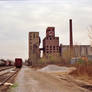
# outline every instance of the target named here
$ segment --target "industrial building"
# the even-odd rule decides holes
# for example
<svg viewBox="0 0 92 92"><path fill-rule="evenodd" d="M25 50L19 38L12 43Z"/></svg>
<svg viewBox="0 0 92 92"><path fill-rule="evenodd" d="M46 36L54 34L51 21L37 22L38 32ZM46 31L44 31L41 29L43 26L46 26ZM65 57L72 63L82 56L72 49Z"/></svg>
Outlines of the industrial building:
<svg viewBox="0 0 92 92"><path fill-rule="evenodd" d="M64 45L60 44L59 46L59 37L55 37L55 27L48 27L46 30L46 36L43 40L43 48L39 48L40 43L39 32L29 32L29 58L31 61L34 55L36 56L34 57L40 58L40 50L44 51L43 52L43 56L50 56L48 55L57 56L62 56L63 58L63 56L67 51L67 54L70 50L70 45ZM72 46L71 44L73 52L73 57L77 57L84 56L92 55L92 47L89 45L74 45Z"/></svg>
<svg viewBox="0 0 92 92"><path fill-rule="evenodd" d="M63 45L59 43L59 37L56 37L55 34L55 27L47 27L46 32L46 36L43 40L43 47L41 48L39 48L40 42L39 32L29 32L29 59L32 61L30 62L37 63L38 58L40 58L41 50L43 51L43 56L47 56L45 57L52 56L59 56L63 57L65 53L70 54L71 58L74 57L80 57L84 56L89 57L87 56L92 55L92 47L89 45L74 45L73 43L73 39L72 24L72 19L70 19L69 22L69 30L70 28L69 32L70 30L69 38L70 36L69 41L70 42L69 45Z"/></svg>
<svg viewBox="0 0 92 92"><path fill-rule="evenodd" d="M58 56L60 54L59 51L59 37L55 37L55 27L48 27L46 30L46 36L43 40L43 55L46 56L51 55Z"/></svg>
<svg viewBox="0 0 92 92"><path fill-rule="evenodd" d="M39 47L40 43L39 32L29 32L29 60L34 64L35 62L36 64L39 57L40 59L40 52Z"/></svg>
<svg viewBox="0 0 92 92"><path fill-rule="evenodd" d="M89 45L73 45L73 57L81 57L86 56L86 57L90 55L92 55L92 47ZM70 47L69 49L69 45L61 45L61 54L63 58L63 55L67 52L68 54Z"/></svg>

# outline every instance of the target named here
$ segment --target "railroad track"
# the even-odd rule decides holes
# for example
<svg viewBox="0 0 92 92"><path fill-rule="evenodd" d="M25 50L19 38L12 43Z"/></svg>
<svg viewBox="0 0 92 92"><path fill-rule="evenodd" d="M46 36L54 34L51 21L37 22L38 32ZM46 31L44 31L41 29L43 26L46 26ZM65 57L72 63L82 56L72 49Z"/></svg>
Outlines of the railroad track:
<svg viewBox="0 0 92 92"><path fill-rule="evenodd" d="M14 66L12 66L10 67L1 68L0 71L0 72L8 69L14 68Z"/></svg>
<svg viewBox="0 0 92 92"><path fill-rule="evenodd" d="M8 80L9 82L9 78L10 79L16 75L18 73L19 69L14 68L16 69L12 71L14 72L8 72L4 73L1 75L0 76L0 86L4 85Z"/></svg>

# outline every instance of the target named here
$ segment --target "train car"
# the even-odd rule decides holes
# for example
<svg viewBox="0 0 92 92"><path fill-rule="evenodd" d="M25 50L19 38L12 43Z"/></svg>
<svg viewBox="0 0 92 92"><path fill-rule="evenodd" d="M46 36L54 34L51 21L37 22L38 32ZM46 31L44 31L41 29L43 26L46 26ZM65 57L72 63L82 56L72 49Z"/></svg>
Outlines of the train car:
<svg viewBox="0 0 92 92"><path fill-rule="evenodd" d="M7 62L7 66L13 66L14 64L14 62L13 61L8 59Z"/></svg>
<svg viewBox="0 0 92 92"><path fill-rule="evenodd" d="M6 66L6 61L2 59L0 61L0 66Z"/></svg>
<svg viewBox="0 0 92 92"><path fill-rule="evenodd" d="M6 63L6 66L9 66L9 61L7 59Z"/></svg>
<svg viewBox="0 0 92 92"><path fill-rule="evenodd" d="M15 58L15 67L17 68L21 68L22 66L22 59L20 58Z"/></svg>

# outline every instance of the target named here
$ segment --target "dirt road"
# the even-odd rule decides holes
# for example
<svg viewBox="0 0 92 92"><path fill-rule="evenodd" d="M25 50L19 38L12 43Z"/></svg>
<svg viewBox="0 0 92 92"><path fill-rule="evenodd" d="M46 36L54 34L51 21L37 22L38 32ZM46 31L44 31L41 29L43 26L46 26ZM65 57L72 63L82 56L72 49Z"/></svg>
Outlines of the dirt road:
<svg viewBox="0 0 92 92"><path fill-rule="evenodd" d="M33 70L27 67L23 67L19 73L16 79L15 87L12 87L10 92L91 92L87 90L79 87L75 84L71 82L68 82L64 80L59 79L56 77L47 73L44 73Z"/></svg>

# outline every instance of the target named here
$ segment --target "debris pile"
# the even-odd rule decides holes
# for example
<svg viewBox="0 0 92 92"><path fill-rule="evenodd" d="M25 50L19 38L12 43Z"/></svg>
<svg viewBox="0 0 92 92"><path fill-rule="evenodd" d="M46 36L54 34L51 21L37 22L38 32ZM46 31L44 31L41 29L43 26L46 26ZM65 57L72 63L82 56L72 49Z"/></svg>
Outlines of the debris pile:
<svg viewBox="0 0 92 92"><path fill-rule="evenodd" d="M77 69L74 67L67 67L54 65L49 65L37 71L45 72L49 72L47 73L54 72L60 72L69 74L71 72Z"/></svg>

